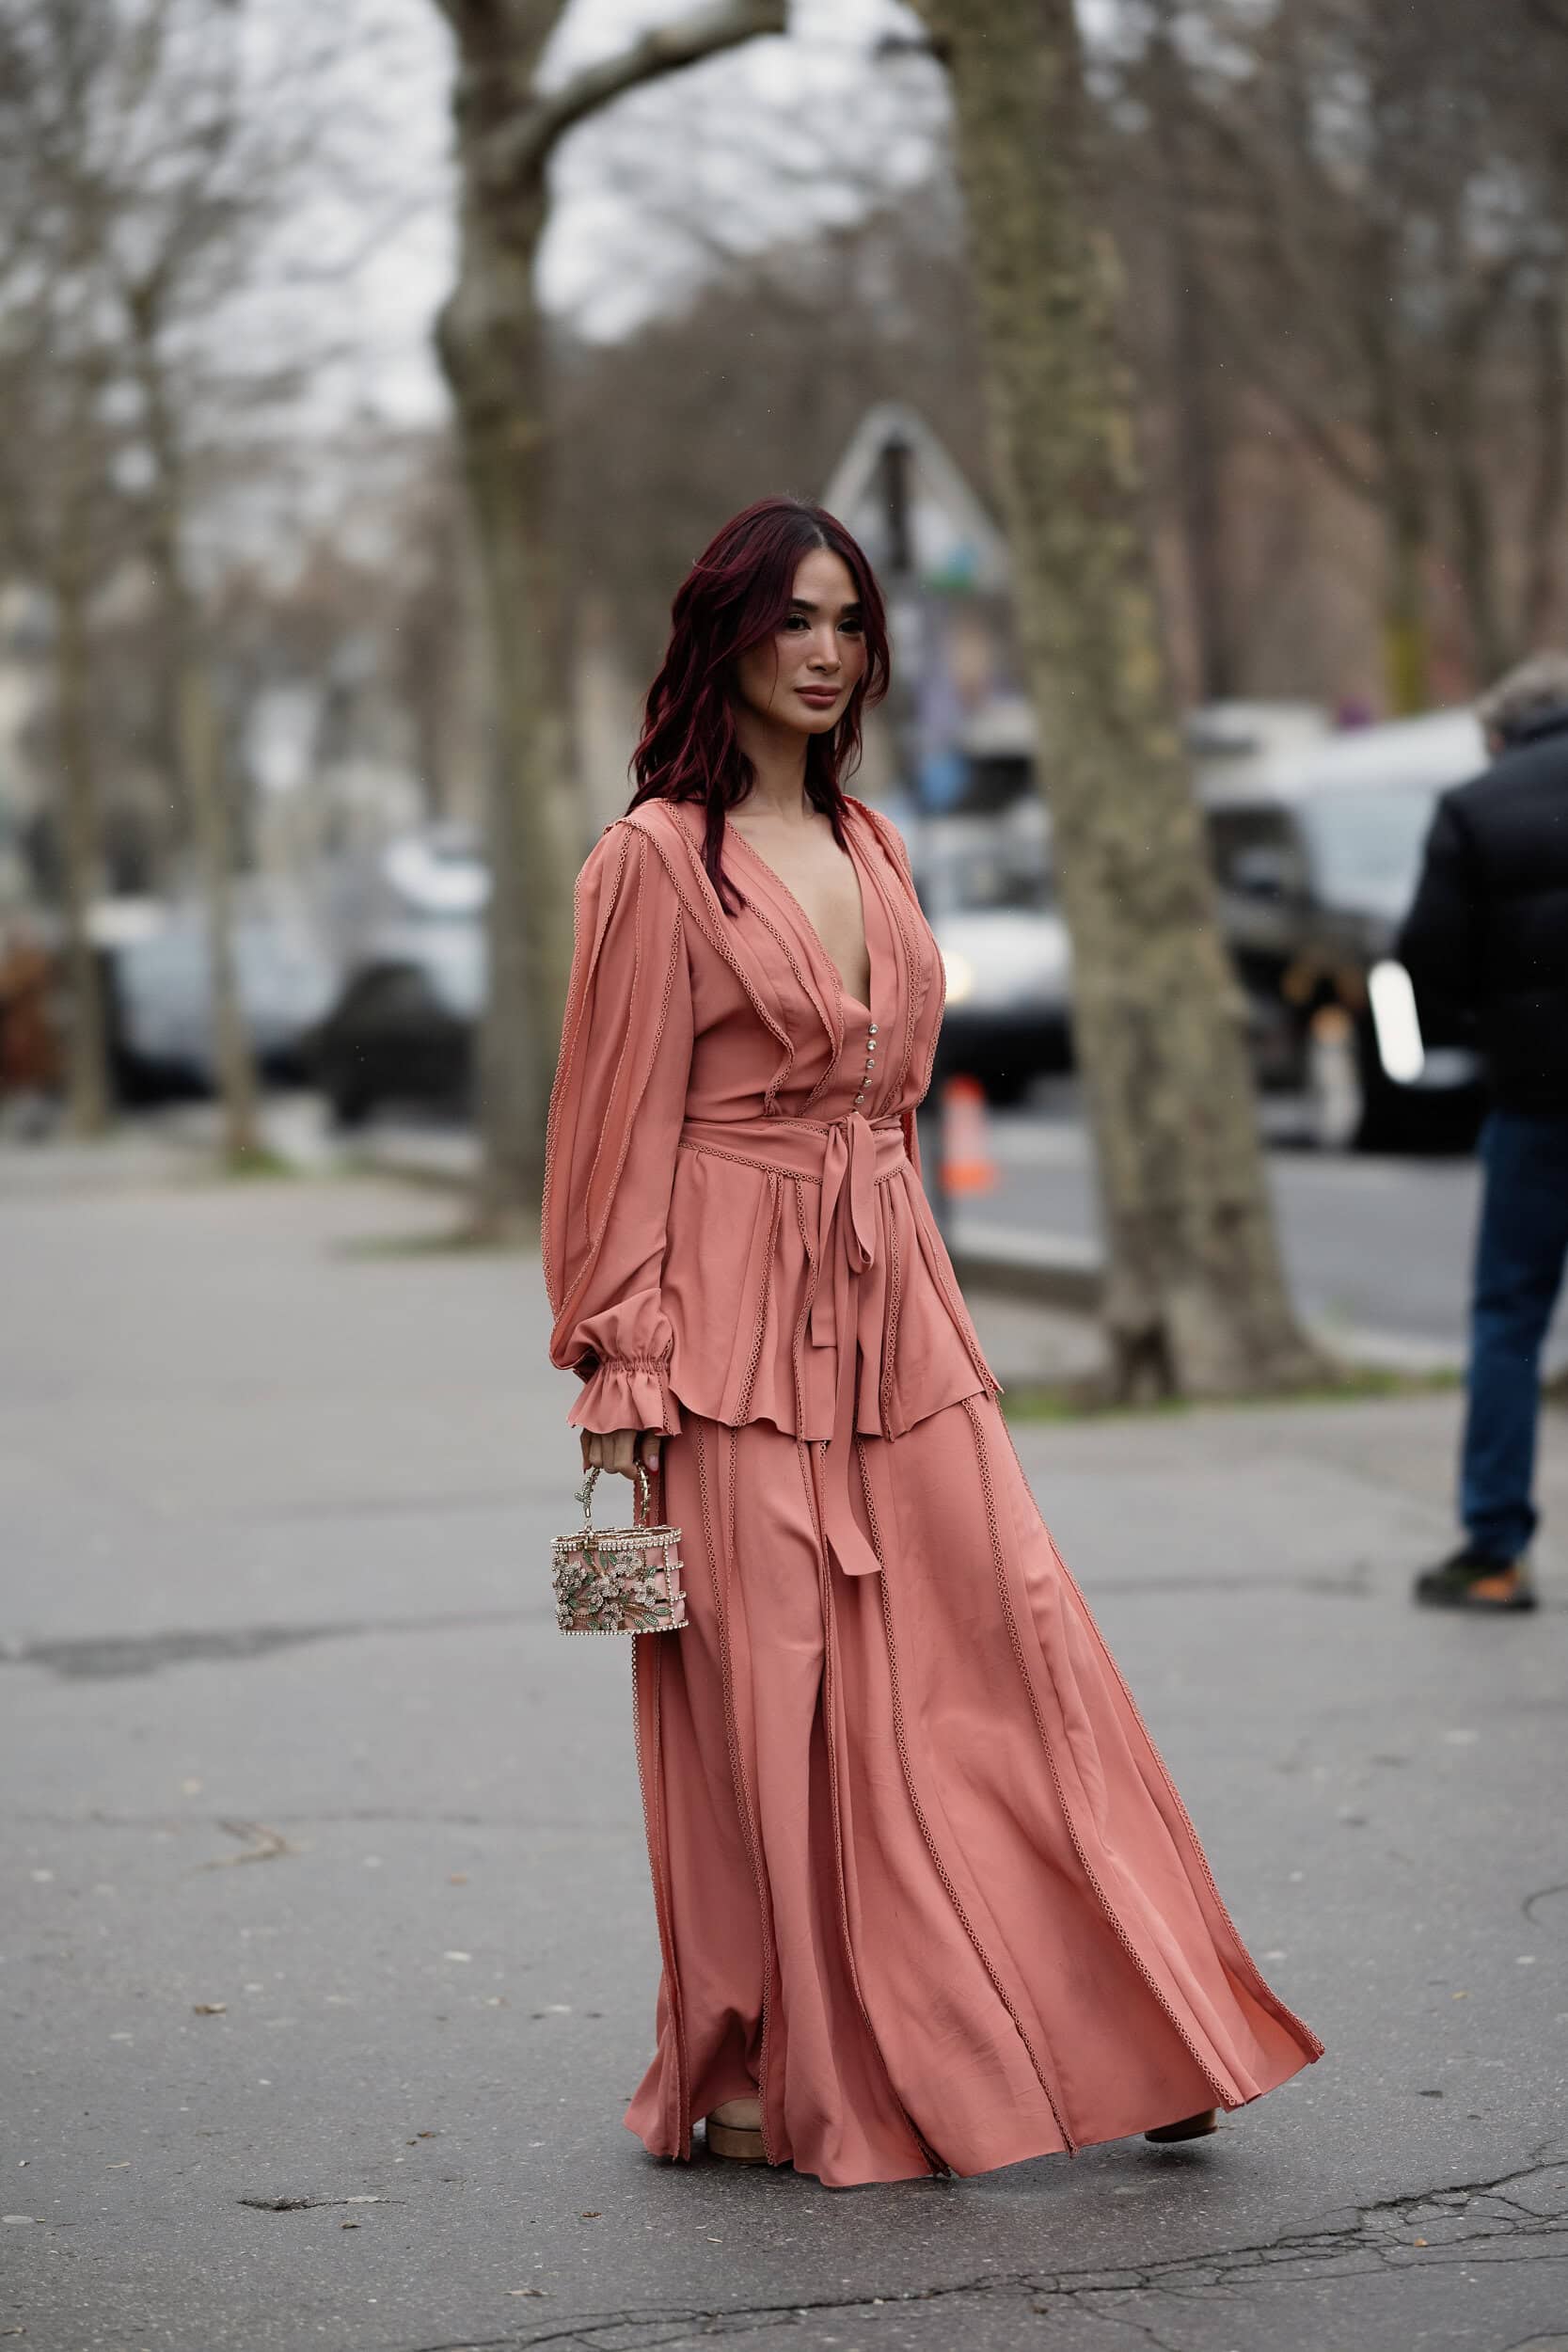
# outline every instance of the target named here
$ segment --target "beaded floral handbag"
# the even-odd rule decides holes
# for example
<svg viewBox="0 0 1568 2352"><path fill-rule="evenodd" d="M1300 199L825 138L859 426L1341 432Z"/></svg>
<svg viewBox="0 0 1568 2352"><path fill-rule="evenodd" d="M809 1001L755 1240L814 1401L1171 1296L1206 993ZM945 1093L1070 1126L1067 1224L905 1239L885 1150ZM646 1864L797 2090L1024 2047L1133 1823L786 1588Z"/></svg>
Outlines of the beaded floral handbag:
<svg viewBox="0 0 1568 2352"><path fill-rule="evenodd" d="M595 1531L592 1522L592 1496L599 1467L590 1467L577 1497L583 1508L583 1526L552 1539L552 1574L560 1629L571 1633L638 1634L683 1629L688 1623L679 1553L680 1529L665 1525L650 1525L650 1481L641 1462L635 1464L638 1490L631 1529Z"/></svg>

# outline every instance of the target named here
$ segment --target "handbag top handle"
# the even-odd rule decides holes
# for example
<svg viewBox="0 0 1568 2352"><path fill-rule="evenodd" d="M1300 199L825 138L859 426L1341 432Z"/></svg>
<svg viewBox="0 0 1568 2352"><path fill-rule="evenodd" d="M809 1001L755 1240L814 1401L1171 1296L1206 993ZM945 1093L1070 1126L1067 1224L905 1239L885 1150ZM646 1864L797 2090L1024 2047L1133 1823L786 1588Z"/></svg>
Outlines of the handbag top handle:
<svg viewBox="0 0 1568 2352"><path fill-rule="evenodd" d="M633 1526L646 1529L651 1523L651 1487L647 1469L640 1459L634 1463L637 1487L633 1507ZM592 1499L594 1486L600 1473L601 1465L589 1466L583 1485L578 1491L583 1505L585 1534L593 1534Z"/></svg>

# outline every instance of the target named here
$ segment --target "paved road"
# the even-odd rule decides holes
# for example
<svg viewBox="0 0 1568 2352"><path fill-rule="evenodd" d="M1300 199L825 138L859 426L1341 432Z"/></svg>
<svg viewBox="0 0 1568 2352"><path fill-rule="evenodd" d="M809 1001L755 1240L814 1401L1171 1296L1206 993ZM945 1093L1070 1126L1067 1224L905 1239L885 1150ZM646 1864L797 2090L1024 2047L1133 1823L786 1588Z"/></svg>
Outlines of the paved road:
<svg viewBox="0 0 1568 2352"><path fill-rule="evenodd" d="M1277 1143L1268 1154L1287 1265L1300 1310L1349 1350L1413 1364L1462 1361L1465 1344L1467 1282L1479 1191L1479 1170L1470 1159L1323 1153ZM995 1191L960 1203L955 1240L1002 1249L1019 1259L1092 1265L1098 1258L1098 1228L1089 1145L1070 1083L1044 1086L1029 1108L990 1114L990 1132L1000 1180ZM392 1120L351 1145L407 1172L464 1183L473 1165L473 1136L462 1129ZM326 1163L342 1152L323 1131L318 1108L308 1097L276 1100L271 1114L278 1145L307 1162ZM1547 1346L1550 1365L1568 1364L1568 1293L1565 1287ZM206 1115L182 1115L187 1129L202 1133Z"/></svg>
<svg viewBox="0 0 1568 2352"><path fill-rule="evenodd" d="M1471 1159L1324 1153L1276 1145L1268 1157L1288 1269L1302 1311L1326 1325L1400 1338L1457 1357L1464 1347L1468 1274L1479 1195L1479 1170ZM1092 1259L1098 1232L1089 1144L1069 1090L1048 1091L1042 1107L990 1114L990 1131L1000 1180L997 1190L964 1203L965 1224L989 1236L1012 1235L1025 1253L1055 1236ZM1549 1352L1555 1361L1568 1360L1568 1292L1566 1288L1554 1325Z"/></svg>
<svg viewBox="0 0 1568 2352"><path fill-rule="evenodd" d="M1561 1695L1568 1666L1568 1441L1555 1418L1546 1445L1552 1605L1536 1621L1474 1627L1408 1611L1407 1567L1444 1539L1454 1398L1020 1429L1024 1465L1175 1769L1243 1930L1280 1989L1327 2037L1329 2057L1195 2151L1120 2145L974 2180L830 2194L807 2178L649 2163L618 2121L649 2048L654 1955L619 1645L561 1642L545 1604L545 1540L571 1513L561 1379L541 1369L544 1306L529 1262L441 1250L445 1203L351 1183L218 1186L9 1184L0 1161L0 1764L6 2053L3 2330L36 2352L450 2352L464 2346L696 2347L722 2336L784 2352L1491 2352L1563 2344L1568 2270L1568 1856L1561 1820Z"/></svg>

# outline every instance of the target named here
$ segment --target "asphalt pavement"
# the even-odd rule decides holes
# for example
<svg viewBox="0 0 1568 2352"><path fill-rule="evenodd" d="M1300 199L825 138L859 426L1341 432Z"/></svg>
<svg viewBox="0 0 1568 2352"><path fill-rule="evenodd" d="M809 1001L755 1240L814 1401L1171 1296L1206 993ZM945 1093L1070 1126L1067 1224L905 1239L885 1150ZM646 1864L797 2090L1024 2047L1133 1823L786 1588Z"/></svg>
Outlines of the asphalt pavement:
<svg viewBox="0 0 1568 2352"><path fill-rule="evenodd" d="M807 2177L648 2160L619 2119L650 2049L656 1954L630 1744L626 1647L560 1638L547 1602L547 1536L570 1522L577 1446L562 1425L568 1383L546 1368L537 1264L449 1248L446 1200L357 1181L202 1184L139 1154L0 1157L0 1522L6 2122L1 2323L30 2352L459 2352L462 2346L691 2347L732 2336L782 2352L1540 2352L1568 2346L1568 1839L1560 1796L1568 1610L1568 1421L1547 1424L1541 1615L1481 1626L1409 1609L1408 1572L1446 1542L1455 1396L1018 1426L1024 1468L1177 1775L1238 1921L1275 1984L1327 2040L1324 2060L1187 2151L1124 2143L975 2179L830 2192Z"/></svg>
<svg viewBox="0 0 1568 2352"><path fill-rule="evenodd" d="M1414 1366L1461 1361L1465 1343L1469 1274L1481 1189L1480 1167L1472 1157L1323 1152L1275 1141L1267 1157L1287 1272L1299 1311L1328 1339L1354 1354ZM988 1123L997 1185L958 1202L955 1232L961 1245L1025 1265L1095 1266L1101 1255L1090 1143L1071 1085L1043 1087L1028 1108L990 1112ZM1552 1363L1568 1362L1568 1295L1565 1288L1547 1345Z"/></svg>

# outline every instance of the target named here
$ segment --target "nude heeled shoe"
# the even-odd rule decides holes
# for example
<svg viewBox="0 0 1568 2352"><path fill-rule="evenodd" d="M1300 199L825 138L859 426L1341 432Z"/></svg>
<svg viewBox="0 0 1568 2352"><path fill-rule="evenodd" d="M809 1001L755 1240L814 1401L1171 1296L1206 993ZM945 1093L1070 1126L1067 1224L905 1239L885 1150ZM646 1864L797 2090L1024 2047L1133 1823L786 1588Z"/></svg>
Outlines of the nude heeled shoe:
<svg viewBox="0 0 1568 2352"><path fill-rule="evenodd" d="M763 2164L768 2161L762 2136L760 2100L754 2097L723 2101L705 2118L705 2144L709 2153L734 2162Z"/></svg>

